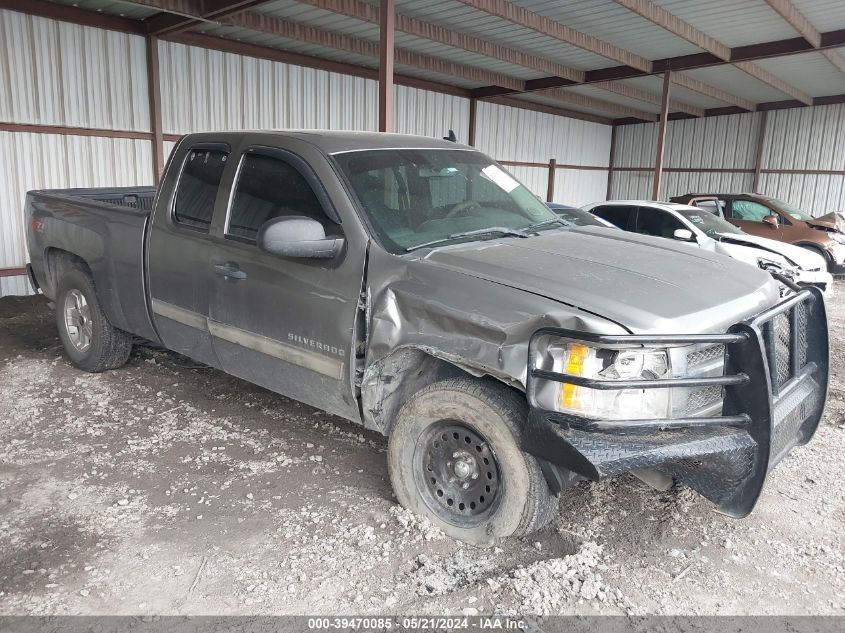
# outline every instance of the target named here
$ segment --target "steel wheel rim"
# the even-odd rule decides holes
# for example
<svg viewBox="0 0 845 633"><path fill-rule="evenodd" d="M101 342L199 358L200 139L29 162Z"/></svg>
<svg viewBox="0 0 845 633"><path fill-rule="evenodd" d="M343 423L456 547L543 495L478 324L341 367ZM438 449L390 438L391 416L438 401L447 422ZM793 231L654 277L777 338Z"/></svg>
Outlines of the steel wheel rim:
<svg viewBox="0 0 845 633"><path fill-rule="evenodd" d="M414 457L414 470L417 489L430 510L442 520L460 527L473 527L485 522L496 509L500 501L503 485L498 462L490 445L482 435L470 427L455 421L440 421L428 428L419 439Z"/></svg>
<svg viewBox="0 0 845 633"><path fill-rule="evenodd" d="M69 291L65 297L64 306L65 325L69 340L75 349L80 352L85 352L90 348L93 335L93 326L90 307L83 293L78 290L74 289Z"/></svg>

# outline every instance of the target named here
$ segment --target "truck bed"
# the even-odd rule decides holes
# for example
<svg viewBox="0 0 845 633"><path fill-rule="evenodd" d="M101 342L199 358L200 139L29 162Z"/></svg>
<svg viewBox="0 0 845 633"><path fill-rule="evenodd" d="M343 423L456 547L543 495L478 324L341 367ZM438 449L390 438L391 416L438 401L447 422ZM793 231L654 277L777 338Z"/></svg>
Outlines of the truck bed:
<svg viewBox="0 0 845 633"><path fill-rule="evenodd" d="M39 190L30 193L60 198L65 198L77 201L83 201L87 204L94 203L107 207L118 207L122 210L132 210L147 216L152 209L157 189L153 186L147 187L95 188L79 188Z"/></svg>
<svg viewBox="0 0 845 633"><path fill-rule="evenodd" d="M55 285L63 268L81 260L90 269L103 308L113 326L153 341L158 340L147 307L144 259L144 244L147 225L156 195L156 187L125 187L121 188L88 188L29 191L26 198L25 213L28 227L27 238L33 274L44 294L51 299L55 297Z"/></svg>

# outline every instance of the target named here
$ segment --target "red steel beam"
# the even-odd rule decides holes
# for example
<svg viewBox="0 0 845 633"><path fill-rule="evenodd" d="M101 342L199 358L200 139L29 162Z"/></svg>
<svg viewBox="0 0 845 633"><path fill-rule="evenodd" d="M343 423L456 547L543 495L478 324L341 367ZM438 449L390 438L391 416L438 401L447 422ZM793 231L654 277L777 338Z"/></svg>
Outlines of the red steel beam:
<svg viewBox="0 0 845 633"><path fill-rule="evenodd" d="M784 101L763 102L757 104L757 111L763 111L789 109L801 107L807 107L807 105L797 100L782 100ZM714 108L705 110L705 117L728 115L746 113L747 111L741 108L734 106ZM845 103L845 94L839 94L813 98L812 106L833 105ZM642 120L632 117L625 117L612 120L613 125L622 125L641 124ZM669 113L668 120L675 120L693 118L685 113Z"/></svg>
<svg viewBox="0 0 845 633"><path fill-rule="evenodd" d="M83 9L69 5L55 3L44 0L0 0L0 8L71 23L138 35L145 35L147 31L145 23L141 21Z"/></svg>
<svg viewBox="0 0 845 633"><path fill-rule="evenodd" d="M765 143L766 131L767 125L768 111L763 111L760 116L760 121L759 125L757 142L755 156L755 161L754 174L752 188L752 192L759 193L759 186L762 167L762 160Z"/></svg>
<svg viewBox="0 0 845 633"><path fill-rule="evenodd" d="M163 36L161 39L198 47L300 66L308 67L368 79L377 80L379 74L377 69L327 59L279 49L192 32L186 32L170 36ZM470 90L433 81L400 75L394 75L394 83L407 86L466 98L470 97Z"/></svg>
<svg viewBox="0 0 845 633"><path fill-rule="evenodd" d="M607 187L606 196L606 200L611 200L613 180L617 135L617 126L614 125L611 130L610 150L609 154Z"/></svg>
<svg viewBox="0 0 845 633"><path fill-rule="evenodd" d="M94 128L66 126L4 122L0 122L0 132L38 133L47 134L55 134L69 136L78 136L143 140L151 140L152 134L148 132L138 131Z"/></svg>
<svg viewBox="0 0 845 633"><path fill-rule="evenodd" d="M470 98L469 108L468 139L467 145L475 147L476 142L477 114L477 99L473 98Z"/></svg>
<svg viewBox="0 0 845 633"><path fill-rule="evenodd" d="M668 112L671 87L671 70L664 71L661 110L659 125L654 171L652 197L653 200L659 200L661 185L664 155L665 141L668 118Z"/></svg>
<svg viewBox="0 0 845 633"><path fill-rule="evenodd" d="M379 16L379 77L378 81L379 107L379 132L392 132L394 117L394 60L395 48L394 44L395 30L395 0L381 0Z"/></svg>
<svg viewBox="0 0 845 633"><path fill-rule="evenodd" d="M150 118L150 127L151 133L154 183L158 184L164 171L165 158L164 154L161 103L160 72L158 50L158 40L156 36L148 35L146 38L147 72Z"/></svg>
<svg viewBox="0 0 845 633"><path fill-rule="evenodd" d="M190 16L163 12L151 17L147 21L149 33L154 35L175 34L188 30L204 22L215 22L235 13L241 12L258 5L265 4L268 0L206 0L197 4L194 11L195 15Z"/></svg>
<svg viewBox="0 0 845 633"><path fill-rule="evenodd" d="M651 71L644 71L628 66L622 65L586 71L583 82L574 82L553 76L527 80L524 92L531 92L544 89L633 78L659 74L667 70L680 71L717 66L722 66L744 61L753 61L833 48L845 47L845 28L820 34L821 43L819 48L815 48L802 37L772 41L732 48L730 60L724 60L711 53L705 52L653 60ZM511 89L488 86L475 89L472 94L478 98L518 93Z"/></svg>

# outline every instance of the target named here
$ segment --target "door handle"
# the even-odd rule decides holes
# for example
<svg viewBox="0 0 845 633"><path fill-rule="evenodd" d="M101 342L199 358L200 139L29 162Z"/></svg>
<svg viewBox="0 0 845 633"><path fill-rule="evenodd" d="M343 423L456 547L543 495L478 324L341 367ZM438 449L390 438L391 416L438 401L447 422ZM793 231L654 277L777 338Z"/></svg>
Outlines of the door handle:
<svg viewBox="0 0 845 633"><path fill-rule="evenodd" d="M216 273L225 277L237 280L246 279L248 275L243 271L238 268L236 264L230 263L220 264L213 266Z"/></svg>

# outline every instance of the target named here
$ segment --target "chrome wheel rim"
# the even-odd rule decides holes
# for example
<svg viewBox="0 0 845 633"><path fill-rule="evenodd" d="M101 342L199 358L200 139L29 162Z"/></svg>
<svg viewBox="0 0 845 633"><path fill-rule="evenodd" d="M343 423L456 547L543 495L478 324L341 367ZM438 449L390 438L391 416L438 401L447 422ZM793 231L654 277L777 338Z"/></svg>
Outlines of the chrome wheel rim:
<svg viewBox="0 0 845 633"><path fill-rule="evenodd" d="M69 340L75 349L80 352L85 352L90 348L93 335L93 326L90 308L85 297L80 291L74 289L69 291L65 297L64 306L65 323Z"/></svg>

